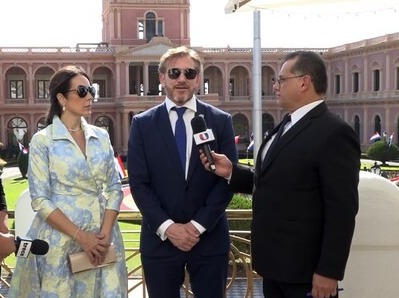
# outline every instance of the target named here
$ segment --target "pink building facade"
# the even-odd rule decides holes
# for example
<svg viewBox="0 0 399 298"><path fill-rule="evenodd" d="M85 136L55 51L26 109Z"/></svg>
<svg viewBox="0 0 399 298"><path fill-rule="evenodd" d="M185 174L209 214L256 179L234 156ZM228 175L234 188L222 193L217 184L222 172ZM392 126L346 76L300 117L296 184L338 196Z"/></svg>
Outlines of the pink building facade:
<svg viewBox="0 0 399 298"><path fill-rule="evenodd" d="M47 97L49 80L52 74L64 65L77 64L83 67L89 74L98 88L98 93L89 122L108 129L115 152L126 154L131 117L163 101L164 94L159 82L157 69L160 56L169 48L184 45L190 46L190 0L155 0L151 1L131 0L103 0L103 40L97 44L79 44L71 48L32 48L26 47L10 48L0 48L0 140L10 149L18 150L18 142L28 146L32 135L44 126L44 117L49 105ZM326 101L332 111L349 123L358 134L364 150L370 145L369 139L375 132L393 134L394 143L398 145L399 121L399 32L375 38L329 48L309 49L321 54L326 63L329 76L329 85ZM252 113L253 104L252 87L252 48L212 48L195 48L205 60L203 83L198 91L198 97L230 113L233 117L236 135L240 136L239 149L245 150L253 128ZM267 131L280 121L284 113L275 103L271 83L278 75L281 65L281 60L287 52L298 50L293 48L262 48L262 130Z"/></svg>

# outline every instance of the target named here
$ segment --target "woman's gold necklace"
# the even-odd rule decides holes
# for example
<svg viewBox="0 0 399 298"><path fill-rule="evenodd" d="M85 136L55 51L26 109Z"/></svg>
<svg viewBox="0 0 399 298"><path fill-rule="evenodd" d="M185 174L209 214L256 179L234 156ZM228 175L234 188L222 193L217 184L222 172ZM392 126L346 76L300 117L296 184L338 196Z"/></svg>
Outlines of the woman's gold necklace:
<svg viewBox="0 0 399 298"><path fill-rule="evenodd" d="M73 133L76 132L83 130L81 129L83 128L79 127L75 129L68 128L68 131L73 132Z"/></svg>

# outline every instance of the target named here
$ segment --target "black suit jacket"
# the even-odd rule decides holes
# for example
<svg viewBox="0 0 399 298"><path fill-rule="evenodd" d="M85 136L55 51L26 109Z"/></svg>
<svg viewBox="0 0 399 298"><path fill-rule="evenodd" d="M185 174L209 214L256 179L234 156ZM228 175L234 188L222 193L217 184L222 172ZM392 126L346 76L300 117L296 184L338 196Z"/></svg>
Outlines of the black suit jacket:
<svg viewBox="0 0 399 298"><path fill-rule="evenodd" d="M255 173L234 166L231 184L235 191L249 192L254 182L253 201L252 254L254 269L263 277L286 282L311 282L313 273L318 274L339 280L343 278L355 225L355 219L358 209L358 187L360 164L360 147L358 138L352 128L341 119L329 112L324 102L310 111L282 136L267 164L265 169L261 170L260 159L256 164ZM260 153L271 134L264 141L259 151Z"/></svg>
<svg viewBox="0 0 399 298"><path fill-rule="evenodd" d="M156 232L160 225L168 219L172 219L175 223L186 223L193 219L207 229L202 235L199 243L192 249L203 255L215 255L228 252L230 248L229 231L225 210L231 199L233 194L225 179L217 176L204 168L199 158L199 152L193 141L187 181L184 176L168 114L165 104L161 104L133 117L128 149L128 170L130 187L134 199L143 216L140 247L142 255L161 257L181 252L168 240L162 241ZM237 151L235 143L231 116L217 108L197 100L197 114L203 114L208 127L212 129L215 139L210 144L211 149L225 154L235 162L237 161Z"/></svg>

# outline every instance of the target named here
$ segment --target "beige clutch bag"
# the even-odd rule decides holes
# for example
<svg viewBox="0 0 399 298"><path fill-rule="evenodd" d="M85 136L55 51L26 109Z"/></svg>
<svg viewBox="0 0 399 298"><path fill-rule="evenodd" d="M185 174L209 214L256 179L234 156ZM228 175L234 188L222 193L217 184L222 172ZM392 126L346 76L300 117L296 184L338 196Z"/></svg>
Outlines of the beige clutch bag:
<svg viewBox="0 0 399 298"><path fill-rule="evenodd" d="M104 261L101 265L97 266L92 265L90 262L88 255L83 251L71 254L68 257L72 273L76 273L91 269L103 267L112 264L116 262L116 253L114 244L109 245L109 249Z"/></svg>

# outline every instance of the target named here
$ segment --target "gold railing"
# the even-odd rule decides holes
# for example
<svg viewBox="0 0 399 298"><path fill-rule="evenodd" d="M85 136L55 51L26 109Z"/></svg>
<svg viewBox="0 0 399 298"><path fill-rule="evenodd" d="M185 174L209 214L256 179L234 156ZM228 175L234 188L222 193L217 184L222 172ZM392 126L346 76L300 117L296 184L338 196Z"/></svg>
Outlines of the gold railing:
<svg viewBox="0 0 399 298"><path fill-rule="evenodd" d="M230 254L228 281L226 290L227 296L230 290L231 292L239 282L241 287L243 283L246 287L243 292L243 297L248 298L254 297L254 282L260 278L252 269L250 250L250 230L230 230L231 247ZM128 290L129 294L137 294L133 297L148 297L145 284L143 277L142 267L140 259L139 244L140 229L135 230L122 230L122 234L125 242L125 255L129 279ZM252 210L227 210L228 221L250 221L252 218ZM1 287L10 287L9 281L14 268L5 261L1 264L2 270L2 274L0 280ZM128 222L141 222L142 218L140 212L122 211L119 216L119 221ZM184 297L193 297L189 285L188 275L186 273L186 278L182 290ZM9 219L14 218L14 213L10 212ZM0 291L0 298L4 298L3 297Z"/></svg>

